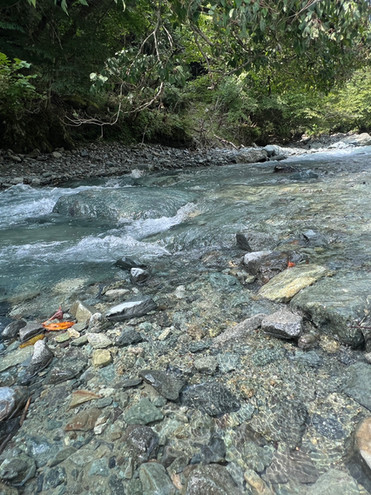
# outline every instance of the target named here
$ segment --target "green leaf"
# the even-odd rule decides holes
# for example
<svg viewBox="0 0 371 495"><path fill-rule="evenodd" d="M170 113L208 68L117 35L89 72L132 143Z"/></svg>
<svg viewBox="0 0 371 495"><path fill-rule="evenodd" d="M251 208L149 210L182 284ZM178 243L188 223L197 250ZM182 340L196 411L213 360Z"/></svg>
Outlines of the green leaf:
<svg viewBox="0 0 371 495"><path fill-rule="evenodd" d="M85 0L78 0L78 1L77 3L84 6L89 6L88 2Z"/></svg>

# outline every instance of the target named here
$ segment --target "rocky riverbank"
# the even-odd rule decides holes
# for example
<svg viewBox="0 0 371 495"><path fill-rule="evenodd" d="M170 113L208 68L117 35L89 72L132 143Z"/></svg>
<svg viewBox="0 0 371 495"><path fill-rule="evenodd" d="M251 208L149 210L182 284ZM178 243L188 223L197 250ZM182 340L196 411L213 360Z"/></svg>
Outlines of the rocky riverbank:
<svg viewBox="0 0 371 495"><path fill-rule="evenodd" d="M101 283L79 284L77 279L65 280L48 292L5 303L0 320L2 335L0 369L0 494L91 495L239 495L365 495L371 492L371 388L371 345L369 293L369 261L357 253L348 253L344 224L362 213L348 207L366 197L370 174L365 160L351 162L330 169L330 177L341 175L343 196L331 181L326 187L326 164L319 166L307 185L308 171L273 162L269 173L300 176L298 184L281 183L282 193L267 221L277 220L277 237L251 227L235 232L234 242L221 249L207 249L186 259L180 252L166 259L158 258L147 264L128 258L116 259L114 275ZM324 232L304 226L301 211L318 216L337 199L342 218ZM71 201L76 206L72 213L94 214L94 197L83 195L62 199L58 209ZM220 160L237 160L250 150L222 150ZM142 156L132 164L131 173L140 174L151 161ZM260 182L250 194L249 202L256 205L264 187ZM338 259L353 255L353 267L338 269ZM281 158L282 148L267 147L262 155ZM300 227L294 229L281 219L290 212ZM230 195L243 182L240 177L225 188ZM159 163L168 156L170 166L172 154L161 147ZM358 225L362 232L367 243L367 224ZM195 152L191 161L208 154ZM54 307L57 296L62 308ZM179 150L179 160L188 152ZM250 189L246 185L239 199ZM277 211L287 203L289 209ZM45 307L47 298L53 306Z"/></svg>
<svg viewBox="0 0 371 495"><path fill-rule="evenodd" d="M49 154L41 153L37 150L27 155L17 154L10 150L0 150L0 188L24 183L35 187L49 185L58 185L71 180L84 180L88 178L116 176L133 172L138 174L142 173L162 170L217 165L224 165L230 163L250 163L284 159L291 155L309 153L328 148L341 148L345 147L367 145L371 143L371 136L365 133L360 135L349 135L339 134L331 136L325 136L320 139L305 138L300 142L285 148L274 145L263 147L232 149L231 148L194 150L169 148L162 146L154 146L140 145L132 147L124 147L119 144L95 143L72 150L58 149Z"/></svg>

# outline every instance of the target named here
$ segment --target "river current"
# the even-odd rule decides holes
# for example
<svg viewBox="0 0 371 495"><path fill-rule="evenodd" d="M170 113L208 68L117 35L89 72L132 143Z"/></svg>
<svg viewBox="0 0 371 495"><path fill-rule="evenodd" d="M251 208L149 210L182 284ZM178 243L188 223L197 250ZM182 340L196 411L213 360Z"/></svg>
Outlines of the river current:
<svg viewBox="0 0 371 495"><path fill-rule="evenodd" d="M282 245L308 230L319 232L327 237L330 249L315 249L310 252L311 261L324 263L334 270L348 266L370 268L370 169L371 147L362 147L316 153L289 158L283 163L288 167L286 173L274 173L274 167L278 162L245 165L241 164L166 172L140 176L135 173L121 177L67 184L61 187L32 188L26 185L17 185L0 192L0 297L3 302L15 296L27 297L41 291L47 291L66 280L75 280L76 284L107 279L118 270L113 264L119 257L128 256L145 263L161 258L171 260L175 255L186 258L196 257L208 250L226 248L235 244L235 233L242 230L255 230L266 233Z"/></svg>

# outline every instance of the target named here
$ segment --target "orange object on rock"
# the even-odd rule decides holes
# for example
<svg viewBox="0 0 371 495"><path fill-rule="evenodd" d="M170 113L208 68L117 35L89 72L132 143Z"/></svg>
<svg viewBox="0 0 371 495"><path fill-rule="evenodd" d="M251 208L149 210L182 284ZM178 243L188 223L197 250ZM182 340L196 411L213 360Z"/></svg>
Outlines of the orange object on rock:
<svg viewBox="0 0 371 495"><path fill-rule="evenodd" d="M65 330L71 327L76 323L71 321L66 321L58 323L48 323L48 321L44 322L43 321L42 325L46 330L53 331Z"/></svg>
<svg viewBox="0 0 371 495"><path fill-rule="evenodd" d="M290 261L288 261L288 263L287 267L290 268L294 267L295 265L295 263Z"/></svg>

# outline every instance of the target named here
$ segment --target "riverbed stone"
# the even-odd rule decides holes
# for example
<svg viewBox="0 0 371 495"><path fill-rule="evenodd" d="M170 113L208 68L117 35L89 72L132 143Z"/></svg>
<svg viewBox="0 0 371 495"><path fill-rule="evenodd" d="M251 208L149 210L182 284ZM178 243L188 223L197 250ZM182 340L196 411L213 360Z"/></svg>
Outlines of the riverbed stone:
<svg viewBox="0 0 371 495"><path fill-rule="evenodd" d="M185 495L201 495L199 494L208 495L242 495L243 492L241 491L227 470L224 466L216 465L210 464L212 465L199 466L192 470L186 482Z"/></svg>
<svg viewBox="0 0 371 495"><path fill-rule="evenodd" d="M85 324L86 325L88 324L90 319L95 312L96 312L94 308L93 308L87 304L79 300L76 300L72 305L69 311L74 317L77 321L79 323Z"/></svg>
<svg viewBox="0 0 371 495"><path fill-rule="evenodd" d="M86 334L89 344L95 349L104 349L113 345L113 343L105 334L99 333L88 333Z"/></svg>
<svg viewBox="0 0 371 495"><path fill-rule="evenodd" d="M148 462L148 460L156 458L159 446L159 435L150 427L142 425L129 425L124 436L123 441L130 456L138 463Z"/></svg>
<svg viewBox="0 0 371 495"><path fill-rule="evenodd" d="M19 376L19 380L20 384L25 385L31 382L31 381L35 375L47 367L51 362L54 356L54 354L48 346L44 340L38 340L34 345L32 357L30 362L26 369L21 371Z"/></svg>
<svg viewBox="0 0 371 495"><path fill-rule="evenodd" d="M148 270L147 270L140 268L136 267L130 269L130 279L133 284L142 284L148 279L150 274L149 274Z"/></svg>
<svg viewBox="0 0 371 495"><path fill-rule="evenodd" d="M161 411L147 398L142 398L139 402L128 409L124 414L124 418L127 424L135 424L144 425L152 423L160 420L164 417Z"/></svg>
<svg viewBox="0 0 371 495"><path fill-rule="evenodd" d="M344 393L351 397L366 408L371 411L371 366L367 363L359 362L348 367L346 371L346 384L344 387Z"/></svg>
<svg viewBox="0 0 371 495"><path fill-rule="evenodd" d="M26 361L26 360L32 356L33 350L32 345L24 348L18 348L13 351L1 356L0 365L0 372L4 371Z"/></svg>
<svg viewBox="0 0 371 495"><path fill-rule="evenodd" d="M139 343L143 341L144 339L141 334L132 328L127 328L123 330L121 334L117 339L115 343L116 346L124 347L130 345L134 345Z"/></svg>
<svg viewBox="0 0 371 495"><path fill-rule="evenodd" d="M283 484L288 483L291 479L303 484L312 484L316 482L320 475L318 470L308 454L300 450L289 451L281 450L277 450L275 453L271 463L265 473L265 477L270 483L279 484Z"/></svg>
<svg viewBox="0 0 371 495"><path fill-rule="evenodd" d="M370 307L369 298L369 288L371 284L371 273L364 272L361 278L357 273L345 272L341 272L330 278L326 277L313 286L306 289L293 298L290 305L294 308L300 309L309 315L314 324L323 332L336 337L343 343L351 346L355 348L363 346L365 338L361 326L357 327L357 322L362 319Z"/></svg>
<svg viewBox="0 0 371 495"><path fill-rule="evenodd" d="M19 331L19 337L22 343L37 335L45 332L45 330L40 323L36 322L27 322L26 326L21 327Z"/></svg>
<svg viewBox="0 0 371 495"><path fill-rule="evenodd" d="M265 316L261 323L261 327L264 332L272 335L279 338L286 339L297 339L300 335L302 331L302 324L303 318L299 315L285 309L282 309L274 313L266 316Z"/></svg>
<svg viewBox="0 0 371 495"><path fill-rule="evenodd" d="M11 455L4 460L0 466L0 479L16 487L20 487L24 485L27 481L34 477L36 473L36 464L34 460L30 457L22 453L18 453L13 456Z"/></svg>
<svg viewBox="0 0 371 495"><path fill-rule="evenodd" d="M18 334L21 329L27 325L27 324L26 320L22 319L18 319L20 320L15 320L8 324L1 333L1 336L4 340L13 338L17 337Z"/></svg>
<svg viewBox="0 0 371 495"><path fill-rule="evenodd" d="M147 296L138 296L115 306L109 309L106 314L106 317L111 320L118 321L122 321L142 316L157 308L157 304L155 302L151 297Z"/></svg>
<svg viewBox="0 0 371 495"><path fill-rule="evenodd" d="M92 356L92 360L93 366L98 368L100 367L104 367L111 363L112 361L112 357L111 352L107 349L97 349L93 352Z"/></svg>
<svg viewBox="0 0 371 495"><path fill-rule="evenodd" d="M252 332L260 327L262 321L267 315L263 313L259 313L246 319L234 326L229 327L223 332L219 335L213 339L213 346L219 347L224 345L228 343L232 344L249 336Z"/></svg>
<svg viewBox="0 0 371 495"><path fill-rule="evenodd" d="M196 359L195 358L194 365L195 367L198 372L211 375L214 374L218 366L218 361L216 357L212 356L203 356L205 357L200 357Z"/></svg>
<svg viewBox="0 0 371 495"><path fill-rule="evenodd" d="M274 252L266 249L261 251L249 252L243 257L243 263L247 271L252 275L257 275L261 266L263 262L267 260L269 256Z"/></svg>
<svg viewBox="0 0 371 495"><path fill-rule="evenodd" d="M69 423L65 426L65 431L88 431L93 429L98 418L101 414L101 410L97 408L90 408L80 412L75 415Z"/></svg>
<svg viewBox="0 0 371 495"><path fill-rule="evenodd" d="M360 422L355 433L354 445L355 451L358 457L362 462L363 465L366 469L370 478L371 476L371 415Z"/></svg>
<svg viewBox="0 0 371 495"><path fill-rule="evenodd" d="M227 413L237 411L242 406L238 400L225 386L218 382L207 382L194 385L191 385L184 390L181 395L181 400L182 404L199 410L213 417L221 416Z"/></svg>
<svg viewBox="0 0 371 495"><path fill-rule="evenodd" d="M301 290L313 284L318 280L326 275L328 271L325 267L313 264L307 264L303 265L299 265L285 270L274 277L258 291L258 295L275 302L288 302Z"/></svg>
<svg viewBox="0 0 371 495"><path fill-rule="evenodd" d="M178 399L180 391L185 386L185 382L182 378L176 377L170 373L160 370L143 370L139 372L139 376L141 377L148 383L161 395L167 399L172 401L176 401Z"/></svg>
<svg viewBox="0 0 371 495"><path fill-rule="evenodd" d="M268 152L264 149L257 149L252 148L245 150L240 150L233 154L235 162L236 163L246 164L250 163L263 162L268 159Z"/></svg>
<svg viewBox="0 0 371 495"><path fill-rule="evenodd" d="M331 469L325 473L311 486L307 490L306 495L361 495L356 482L348 473L335 469Z"/></svg>
<svg viewBox="0 0 371 495"><path fill-rule="evenodd" d="M175 495L176 490L167 473L164 467L161 463L155 462L150 463L142 464L139 469L139 477L142 484L143 495Z"/></svg>

